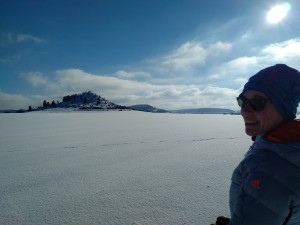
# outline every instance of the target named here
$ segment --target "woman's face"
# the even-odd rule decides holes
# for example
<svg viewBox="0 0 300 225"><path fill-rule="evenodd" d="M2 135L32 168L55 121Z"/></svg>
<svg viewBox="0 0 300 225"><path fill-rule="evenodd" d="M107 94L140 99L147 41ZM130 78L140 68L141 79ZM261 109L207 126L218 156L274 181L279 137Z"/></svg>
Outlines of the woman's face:
<svg viewBox="0 0 300 225"><path fill-rule="evenodd" d="M251 108L250 104L246 104L241 110L241 114L244 120L245 124L245 131L247 135L252 136L256 136L270 131L280 125L283 121L283 119L275 107L272 103L266 103L266 104L265 108L261 111L255 111ZM267 96L261 92L249 90L250 91L245 92L243 96L247 99L261 99L268 100Z"/></svg>

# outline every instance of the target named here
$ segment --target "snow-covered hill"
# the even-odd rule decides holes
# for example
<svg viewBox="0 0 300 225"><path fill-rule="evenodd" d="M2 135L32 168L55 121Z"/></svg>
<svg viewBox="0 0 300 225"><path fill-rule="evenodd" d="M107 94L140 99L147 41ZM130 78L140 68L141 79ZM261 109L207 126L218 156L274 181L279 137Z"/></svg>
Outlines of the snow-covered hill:
<svg viewBox="0 0 300 225"><path fill-rule="evenodd" d="M159 113L166 113L170 111L168 111L163 109L159 109L150 105L146 104L137 104L139 105L134 105L127 107L133 110L146 112Z"/></svg>
<svg viewBox="0 0 300 225"><path fill-rule="evenodd" d="M80 94L76 94L64 96L61 102L57 101L57 102L52 101L51 105L48 101L47 103L44 99L43 106L38 107L37 110L42 110L54 108L72 108L82 110L118 110L129 109L125 106L118 105L114 103L113 103L102 97L90 91L86 92L84 92Z"/></svg>

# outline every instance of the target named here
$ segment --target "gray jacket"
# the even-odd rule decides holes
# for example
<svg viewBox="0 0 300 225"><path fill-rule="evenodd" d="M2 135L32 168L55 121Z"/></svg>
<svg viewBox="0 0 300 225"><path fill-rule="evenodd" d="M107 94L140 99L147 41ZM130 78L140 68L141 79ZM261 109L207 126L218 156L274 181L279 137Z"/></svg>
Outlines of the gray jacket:
<svg viewBox="0 0 300 225"><path fill-rule="evenodd" d="M233 173L232 178L232 183L230 189L230 200L231 220L230 225L300 225L300 136L299 141L286 143L284 144L267 141L264 136L258 136L242 162L238 166Z"/></svg>

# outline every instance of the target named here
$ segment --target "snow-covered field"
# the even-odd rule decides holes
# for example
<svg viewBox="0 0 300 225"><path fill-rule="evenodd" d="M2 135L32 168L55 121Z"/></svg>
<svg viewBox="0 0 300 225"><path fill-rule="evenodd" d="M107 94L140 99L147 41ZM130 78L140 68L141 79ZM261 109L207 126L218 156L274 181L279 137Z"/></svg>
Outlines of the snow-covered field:
<svg viewBox="0 0 300 225"><path fill-rule="evenodd" d="M228 195L231 173L251 144L250 139L245 135L241 116L235 115L158 114L138 112L116 112L62 112L58 113L36 112L20 114L0 114L0 221L1 225L14 224L34 225L51 224L113 224L195 224L204 225L211 224L218 215L229 216Z"/></svg>

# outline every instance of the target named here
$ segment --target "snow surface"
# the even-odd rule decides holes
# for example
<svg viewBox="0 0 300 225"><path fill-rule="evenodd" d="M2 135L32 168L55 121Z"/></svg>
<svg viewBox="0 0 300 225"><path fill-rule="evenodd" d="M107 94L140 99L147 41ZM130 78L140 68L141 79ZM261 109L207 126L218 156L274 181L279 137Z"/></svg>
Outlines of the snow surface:
<svg viewBox="0 0 300 225"><path fill-rule="evenodd" d="M158 114L131 111L123 112L114 111L110 112L62 112L58 113L40 112L17 114L0 114L0 192L0 220L2 225L15 224L79 224L196 224L205 225L213 223L218 215L229 216L228 193L232 171L243 157L252 142L245 134L241 117L236 115Z"/></svg>

